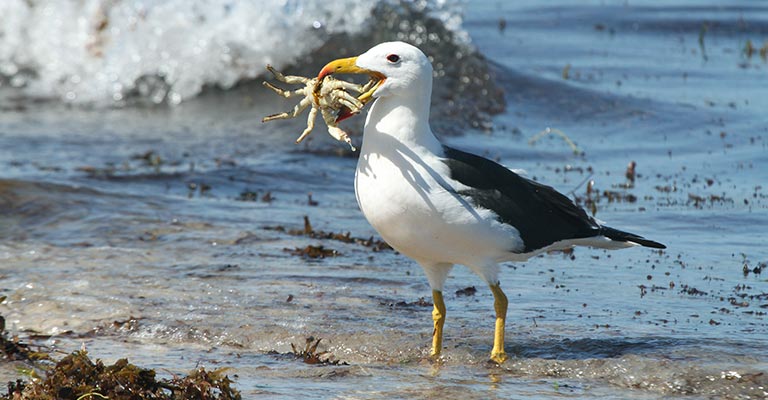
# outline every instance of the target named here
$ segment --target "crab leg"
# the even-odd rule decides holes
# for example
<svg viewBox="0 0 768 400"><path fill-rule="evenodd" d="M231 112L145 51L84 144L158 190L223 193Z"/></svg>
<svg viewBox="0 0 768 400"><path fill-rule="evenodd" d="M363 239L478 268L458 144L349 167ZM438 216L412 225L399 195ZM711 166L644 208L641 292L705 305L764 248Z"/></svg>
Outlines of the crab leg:
<svg viewBox="0 0 768 400"><path fill-rule="evenodd" d="M312 79L309 78L289 75L287 76L274 69L271 65L267 65L267 69L274 75L275 79L285 83L292 84L305 84Z"/></svg>
<svg viewBox="0 0 768 400"><path fill-rule="evenodd" d="M337 140L346 142L350 147L352 151L356 151L356 149L352 143L351 139L347 133L337 126L336 119L336 115L324 109L321 110L322 116L328 128L328 133Z"/></svg>
<svg viewBox="0 0 768 400"><path fill-rule="evenodd" d="M379 85L383 81L379 80L371 80L365 84L362 88L361 95L357 97L359 101L365 104L372 100L373 93L377 90Z"/></svg>
<svg viewBox="0 0 768 400"><path fill-rule="evenodd" d="M367 92L376 85L377 81L375 80L370 80L358 90L359 93L363 93Z"/></svg>
<svg viewBox="0 0 768 400"><path fill-rule="evenodd" d="M310 134L314 127L314 124L318 109L316 107L312 107L309 112L307 123L307 127L302 133L299 138L296 139L296 143L299 143L304 140L305 137Z"/></svg>
<svg viewBox="0 0 768 400"><path fill-rule="evenodd" d="M334 82L335 88L333 89L352 90L353 90L358 93L362 93L366 90L365 88L368 84L364 85L361 85L341 80L338 80Z"/></svg>
<svg viewBox="0 0 768 400"><path fill-rule="evenodd" d="M290 90L285 90L271 84L271 83L264 81L263 85L269 88L281 96L288 98L296 96L304 96L304 89Z"/></svg>
<svg viewBox="0 0 768 400"><path fill-rule="evenodd" d="M336 101L350 109L354 113L358 113L365 106L358 99L346 92L341 91L337 95Z"/></svg>
<svg viewBox="0 0 768 400"><path fill-rule="evenodd" d="M285 112L268 116L263 118L261 122L265 122L277 119L285 119L294 118L298 116L305 109L312 103L311 99L305 98L296 105L291 112ZM312 111L310 111L310 115L315 108L313 107ZM314 117L311 118L314 120Z"/></svg>

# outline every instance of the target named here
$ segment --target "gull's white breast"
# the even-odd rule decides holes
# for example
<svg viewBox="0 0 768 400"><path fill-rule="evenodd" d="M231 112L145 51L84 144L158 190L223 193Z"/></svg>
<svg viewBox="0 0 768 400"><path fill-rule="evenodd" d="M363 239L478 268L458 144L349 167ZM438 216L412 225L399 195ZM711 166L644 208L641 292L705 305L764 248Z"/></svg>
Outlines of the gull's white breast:
<svg viewBox="0 0 768 400"><path fill-rule="evenodd" d="M435 154L424 147L411 143L407 146L389 135L366 135L356 173L355 185L357 200L361 210L369 222L390 245L398 251L421 262L440 262L469 265L479 265L509 259L511 251L521 248L522 244L519 234L515 228L498 222L494 213L485 209L476 209L455 191L462 189L461 184L449 179L450 173L446 164Z"/></svg>

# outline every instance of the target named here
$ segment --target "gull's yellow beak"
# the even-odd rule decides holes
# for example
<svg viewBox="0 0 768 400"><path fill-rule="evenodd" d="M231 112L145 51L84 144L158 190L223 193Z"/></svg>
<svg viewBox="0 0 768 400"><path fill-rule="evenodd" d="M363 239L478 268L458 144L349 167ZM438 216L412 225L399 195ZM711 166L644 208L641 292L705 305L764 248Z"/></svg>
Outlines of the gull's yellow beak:
<svg viewBox="0 0 768 400"><path fill-rule="evenodd" d="M320 81L326 76L336 73L363 74L370 72L367 70L356 66L357 57L351 57L349 58L338 59L330 62L323 67L317 77Z"/></svg>
<svg viewBox="0 0 768 400"><path fill-rule="evenodd" d="M358 67L356 64L357 57L349 57L351 58L338 59L330 62L323 67L317 76L318 82L315 91L319 90L320 83L326 76L337 73L356 74L366 74L370 76L372 80L376 82L370 89L360 95L358 98L361 102L366 103L370 100L372 95L386 79L384 75L378 72Z"/></svg>

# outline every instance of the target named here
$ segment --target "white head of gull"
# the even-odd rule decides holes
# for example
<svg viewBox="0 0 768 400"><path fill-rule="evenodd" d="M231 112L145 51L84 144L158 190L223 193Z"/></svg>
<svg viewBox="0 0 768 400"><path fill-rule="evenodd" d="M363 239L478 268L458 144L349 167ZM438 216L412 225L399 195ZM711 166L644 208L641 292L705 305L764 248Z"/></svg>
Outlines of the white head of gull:
<svg viewBox="0 0 768 400"><path fill-rule="evenodd" d="M443 145L432 132L429 121L433 69L429 60L421 50L404 42L388 42L377 45L360 56L332 61L321 70L319 78L335 73L368 74L380 80L372 96L376 99L367 115L361 151L356 171L355 186L358 204L366 218L388 244L401 253L415 260L424 269L432 289L434 328L431 355L436 358L442 351L442 335L446 312L442 294L445 281L454 263L467 266L488 284L493 294L496 319L492 360L501 364L507 358L504 348L505 321L508 301L500 286L498 262L523 261L542 252L580 245L611 249L640 245L655 248L666 248L662 244L600 224L569 199L552 188L527 179L490 160Z"/></svg>

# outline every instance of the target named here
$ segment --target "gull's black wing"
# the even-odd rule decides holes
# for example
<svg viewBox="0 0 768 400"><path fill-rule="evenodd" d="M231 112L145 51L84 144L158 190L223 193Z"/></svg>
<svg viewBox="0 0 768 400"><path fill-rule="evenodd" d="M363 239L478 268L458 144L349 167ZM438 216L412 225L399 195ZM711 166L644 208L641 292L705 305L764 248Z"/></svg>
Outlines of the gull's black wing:
<svg viewBox="0 0 768 400"><path fill-rule="evenodd" d="M451 177L469 188L457 192L467 198L476 206L488 209L496 213L500 222L511 225L517 229L524 243L524 252L531 252L562 240L593 237L602 235L614 240L635 243L650 247L665 248L660 243L654 242L633 234L600 225L581 208L572 202L569 198L550 187L522 177L497 163L482 157L445 146L445 156L443 160L450 169Z"/></svg>

